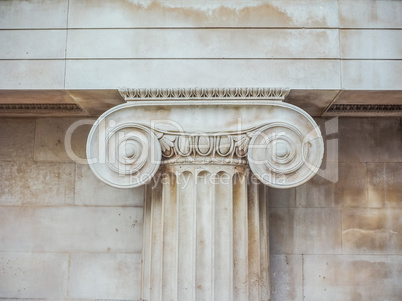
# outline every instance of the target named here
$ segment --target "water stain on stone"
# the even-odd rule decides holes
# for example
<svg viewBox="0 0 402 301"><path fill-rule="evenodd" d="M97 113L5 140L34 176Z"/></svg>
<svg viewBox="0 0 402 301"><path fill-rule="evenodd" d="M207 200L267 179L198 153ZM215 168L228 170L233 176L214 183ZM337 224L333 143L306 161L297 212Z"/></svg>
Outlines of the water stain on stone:
<svg viewBox="0 0 402 301"><path fill-rule="evenodd" d="M152 27L171 26L231 26L293 26L300 20L294 20L286 11L270 3L262 3L253 5L246 1L229 5L225 3L208 2L197 4L169 3L157 1L142 1L118 0L111 2L92 0L76 6L77 12L76 16L78 23L85 22L85 15L78 14L78 10L85 7L86 11L90 11L96 9L110 9L123 11L123 17L127 17L131 14L135 20L136 26L148 26ZM306 18L306 23L326 22L315 18L311 21Z"/></svg>

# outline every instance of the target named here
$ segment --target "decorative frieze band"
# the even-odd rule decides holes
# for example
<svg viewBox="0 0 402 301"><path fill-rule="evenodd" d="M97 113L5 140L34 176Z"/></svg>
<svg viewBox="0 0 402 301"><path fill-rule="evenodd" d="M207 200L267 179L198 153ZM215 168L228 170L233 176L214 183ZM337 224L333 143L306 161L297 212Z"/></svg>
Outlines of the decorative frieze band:
<svg viewBox="0 0 402 301"><path fill-rule="evenodd" d="M287 88L264 88L259 87L255 88L188 88L166 89L120 89L119 91L122 97L127 101L137 100L164 99L209 99L213 98L228 99L260 99L283 100L288 95L290 90Z"/></svg>

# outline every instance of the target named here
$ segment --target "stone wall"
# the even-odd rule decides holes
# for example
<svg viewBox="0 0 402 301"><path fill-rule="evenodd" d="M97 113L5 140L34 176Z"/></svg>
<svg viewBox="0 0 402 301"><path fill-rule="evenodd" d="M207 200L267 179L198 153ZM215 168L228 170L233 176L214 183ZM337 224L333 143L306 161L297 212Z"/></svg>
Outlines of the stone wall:
<svg viewBox="0 0 402 301"><path fill-rule="evenodd" d="M97 180L87 166L73 162L66 153L64 137L68 127L79 119L63 118L1 118L0 126L0 300L35 300L44 298L50 300L139 300L140 269L142 244L142 210L143 188L122 190L109 187ZM398 118L339 118L339 132L335 120L318 119L326 139L326 160L319 175L299 188L287 190L270 189L269 197L270 215L271 283L272 301L335 301L344 300L357 301L400 300L402 295L402 169L402 120ZM85 156L85 144L89 126L80 126L72 137L72 149L80 158ZM339 144L339 164L335 161Z"/></svg>
<svg viewBox="0 0 402 301"><path fill-rule="evenodd" d="M115 89L121 87L170 87L281 86L299 89L396 90L400 89L402 45L402 2L393 0L295 0L219 1L195 0L189 1L113 0L92 0L14 1L0 1L0 89Z"/></svg>

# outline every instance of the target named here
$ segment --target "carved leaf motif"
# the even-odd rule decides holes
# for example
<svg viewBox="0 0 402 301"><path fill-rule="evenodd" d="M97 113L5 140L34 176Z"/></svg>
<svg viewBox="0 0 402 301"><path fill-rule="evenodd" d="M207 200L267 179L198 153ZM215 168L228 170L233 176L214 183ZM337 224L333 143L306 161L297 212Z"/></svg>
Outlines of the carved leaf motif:
<svg viewBox="0 0 402 301"><path fill-rule="evenodd" d="M240 139L236 142L236 147L238 147L239 151L247 151L248 146L250 141L250 137L247 136L249 135L242 135Z"/></svg>
<svg viewBox="0 0 402 301"><path fill-rule="evenodd" d="M174 143L175 137L171 136L168 136L164 135L160 138L159 138L163 154L164 153L169 152L170 150L174 145Z"/></svg>

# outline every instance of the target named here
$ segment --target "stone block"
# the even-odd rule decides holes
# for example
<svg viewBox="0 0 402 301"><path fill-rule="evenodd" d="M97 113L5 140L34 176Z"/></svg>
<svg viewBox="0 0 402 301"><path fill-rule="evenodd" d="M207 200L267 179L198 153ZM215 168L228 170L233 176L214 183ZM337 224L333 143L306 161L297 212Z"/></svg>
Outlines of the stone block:
<svg viewBox="0 0 402 301"><path fill-rule="evenodd" d="M339 27L350 28L402 28L402 4L400 1L388 0L373 0L369 1L365 0L357 0L353 1L345 0L339 0Z"/></svg>
<svg viewBox="0 0 402 301"><path fill-rule="evenodd" d="M302 261L302 255L282 255L272 254L270 257L270 263L271 301L298 301L303 299L303 284Z"/></svg>
<svg viewBox="0 0 402 301"><path fill-rule="evenodd" d="M402 218L401 220L402 209L397 209L344 209L342 213L342 240L343 252L347 254L402 254Z"/></svg>
<svg viewBox="0 0 402 301"><path fill-rule="evenodd" d="M341 212L339 209L295 208L270 208L269 226L270 232L270 246L271 254L334 254L341 253Z"/></svg>
<svg viewBox="0 0 402 301"><path fill-rule="evenodd" d="M0 210L0 251L11 251L18 252L22 251L71 252L141 252L142 246L142 208L128 207L84 207L80 206L70 207L3 207Z"/></svg>
<svg viewBox="0 0 402 301"><path fill-rule="evenodd" d="M34 156L36 161L53 161L70 162L74 160L78 163L86 163L86 140L91 127L95 119L60 118L41 118L36 120ZM70 142L70 146L66 138L71 137Z"/></svg>
<svg viewBox="0 0 402 301"><path fill-rule="evenodd" d="M66 296L67 292L68 266L68 254L58 253L41 253L19 252L0 252L0 293L1 299L6 298L15 298L18 300L29 298L48 298L53 300L62 299Z"/></svg>
<svg viewBox="0 0 402 301"><path fill-rule="evenodd" d="M271 0L255 2L245 1L228 2L224 1L171 1L167 3L163 1L129 1L119 0L115 1L99 0L71 0L69 6L69 27L80 28L104 28L159 27L223 27L227 26L234 27L324 27L336 27L338 23L337 0L289 0L285 2L280 0Z"/></svg>
<svg viewBox="0 0 402 301"><path fill-rule="evenodd" d="M131 88L134 82L138 87L150 88L193 87L237 87L248 86L252 87L259 86L278 86L308 89L335 89L340 88L340 66L338 60L249 60L245 59L233 60L162 60L123 60L75 60L67 61L66 82L66 89L113 89L124 86Z"/></svg>
<svg viewBox="0 0 402 301"><path fill-rule="evenodd" d="M391 208L398 207L402 207L402 163L368 163L368 196L370 204L378 204L378 207Z"/></svg>
<svg viewBox="0 0 402 301"><path fill-rule="evenodd" d="M141 254L104 253L76 253L71 255L69 282L69 298L86 299L129 300L140 300L141 264Z"/></svg>
<svg viewBox="0 0 402 301"><path fill-rule="evenodd" d="M0 118L0 160L17 161L33 160L34 135L35 125L35 119L26 119L4 118Z"/></svg>
<svg viewBox="0 0 402 301"><path fill-rule="evenodd" d="M334 170L336 167L338 175L336 182L319 175L314 176L310 181L296 188L296 207L370 207L375 204L368 202L367 193L367 175L366 164L362 163L341 163L337 164L334 164Z"/></svg>
<svg viewBox="0 0 402 301"><path fill-rule="evenodd" d="M0 205L66 205L73 204L74 198L74 183L75 165L70 163L47 163L8 161L0 161Z"/></svg>
<svg viewBox="0 0 402 301"><path fill-rule="evenodd" d="M104 29L100 30L75 30L68 33L68 43L67 58L195 58L335 58L339 57L339 41L338 30L330 29L221 29L134 29L130 30L124 29Z"/></svg>
<svg viewBox="0 0 402 301"><path fill-rule="evenodd" d="M0 45L3 45L0 49L0 59L62 59L65 57L66 41L66 31L58 30L4 30L0 32Z"/></svg>
<svg viewBox="0 0 402 301"><path fill-rule="evenodd" d="M378 118L339 118L339 158L340 162L389 162L402 162L402 139L400 139L401 131L401 118L388 118L384 119Z"/></svg>
<svg viewBox="0 0 402 301"><path fill-rule="evenodd" d="M342 60L342 86L344 89L357 90L400 90L400 80L402 72L402 61L388 60Z"/></svg>
<svg viewBox="0 0 402 301"><path fill-rule="evenodd" d="M284 189L280 189L269 187L268 188L268 206L271 208L292 208L296 207L296 188Z"/></svg>
<svg viewBox="0 0 402 301"><path fill-rule="evenodd" d="M0 82L0 89L64 89L65 60L2 60L0 63L0 78L2 79Z"/></svg>
<svg viewBox="0 0 402 301"><path fill-rule="evenodd" d="M120 189L109 186L95 177L88 165L77 164L76 172L75 205L104 206L143 206L144 196L144 187L140 187L131 189Z"/></svg>
<svg viewBox="0 0 402 301"><path fill-rule="evenodd" d="M385 194L384 195L385 207L402 207L402 163L384 163L384 190Z"/></svg>
<svg viewBox="0 0 402 301"><path fill-rule="evenodd" d="M68 0L53 0L51 1L0 1L0 28L5 29L20 28L64 28L67 24L67 14Z"/></svg>
<svg viewBox="0 0 402 301"><path fill-rule="evenodd" d="M340 30L341 50L341 58L366 59L400 59L402 56L402 32L399 30Z"/></svg>
<svg viewBox="0 0 402 301"><path fill-rule="evenodd" d="M402 262L398 256L340 255L304 255L304 292L305 300L317 301L362 300L366 301L391 300L399 300L402 295L402 288L400 284L402 281Z"/></svg>

